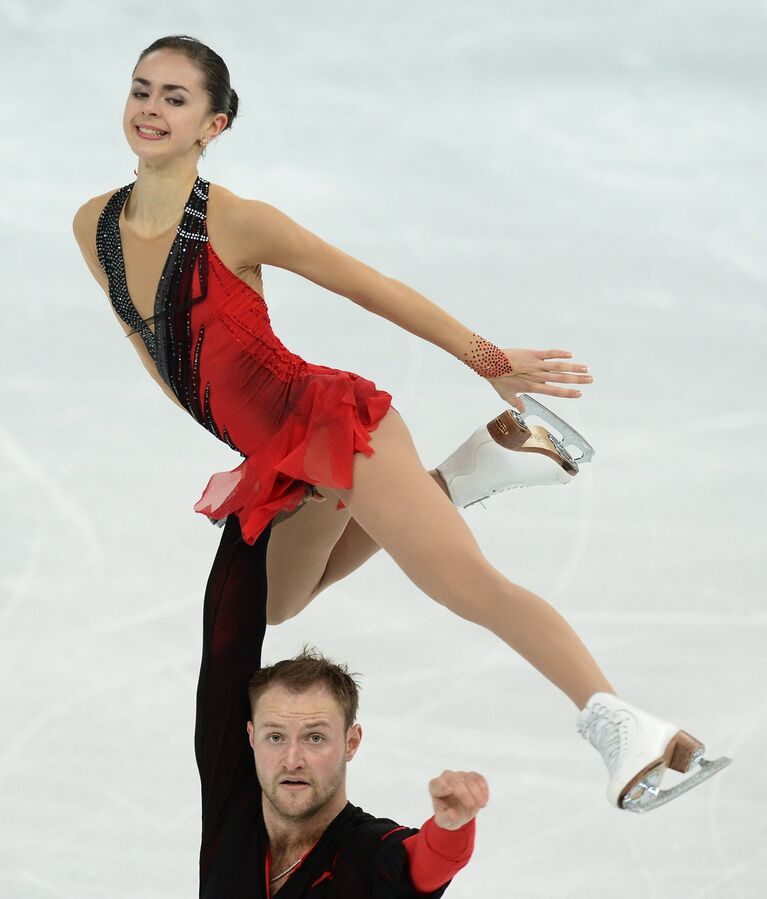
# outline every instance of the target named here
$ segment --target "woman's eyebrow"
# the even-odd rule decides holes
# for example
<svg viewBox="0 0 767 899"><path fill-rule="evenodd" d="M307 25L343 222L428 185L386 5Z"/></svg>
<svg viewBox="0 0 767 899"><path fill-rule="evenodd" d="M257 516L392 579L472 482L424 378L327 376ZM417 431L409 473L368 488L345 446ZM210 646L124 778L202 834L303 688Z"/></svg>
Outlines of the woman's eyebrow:
<svg viewBox="0 0 767 899"><path fill-rule="evenodd" d="M163 90L182 90L191 93L188 89L181 85L171 84L166 84L162 86ZM149 80L141 78L134 78L133 81L141 84L148 87L152 84Z"/></svg>

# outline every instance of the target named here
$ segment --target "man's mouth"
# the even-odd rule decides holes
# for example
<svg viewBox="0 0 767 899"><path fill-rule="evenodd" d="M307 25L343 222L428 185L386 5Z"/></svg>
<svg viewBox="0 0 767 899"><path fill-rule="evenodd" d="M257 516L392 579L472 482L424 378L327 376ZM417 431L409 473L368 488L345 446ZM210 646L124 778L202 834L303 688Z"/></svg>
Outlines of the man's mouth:
<svg viewBox="0 0 767 899"><path fill-rule="evenodd" d="M296 791L308 787L309 785L307 781L297 778L286 778L280 781L280 786L281 786L291 791Z"/></svg>

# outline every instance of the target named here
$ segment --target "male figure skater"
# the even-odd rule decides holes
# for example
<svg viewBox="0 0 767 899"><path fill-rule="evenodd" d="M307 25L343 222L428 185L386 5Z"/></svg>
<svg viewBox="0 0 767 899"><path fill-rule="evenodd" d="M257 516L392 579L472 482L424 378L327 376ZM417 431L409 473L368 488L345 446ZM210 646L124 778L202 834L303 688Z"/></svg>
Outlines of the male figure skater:
<svg viewBox="0 0 767 899"><path fill-rule="evenodd" d="M346 766L360 746L362 731L356 720L358 687L345 669L309 652L259 671L261 647L265 630L267 529L252 547L241 539L237 518L231 515L226 524L205 596L203 656L198 689L195 745L202 790L202 844L200 862L200 896L208 899L267 899L279 893L281 899L411 899L442 896L452 877L466 864L473 850L475 816L488 800L486 780L476 773L446 771L428 784L435 812L419 832L370 815L346 801Z"/></svg>

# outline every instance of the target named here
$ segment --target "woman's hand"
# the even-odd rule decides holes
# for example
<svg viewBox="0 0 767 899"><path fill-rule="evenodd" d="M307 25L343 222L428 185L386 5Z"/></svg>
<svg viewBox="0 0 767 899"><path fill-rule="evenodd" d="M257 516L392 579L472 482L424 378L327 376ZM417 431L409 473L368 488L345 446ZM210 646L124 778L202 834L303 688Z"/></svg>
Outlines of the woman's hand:
<svg viewBox="0 0 767 899"><path fill-rule="evenodd" d="M500 396L509 404L520 411L524 411L524 404L517 394L524 392L567 398L577 398L582 395L580 390L559 386L565 384L587 384L592 382L592 377L588 373L588 366L568 361L551 361L555 360L571 360L572 353L562 350L504 349L505 353L513 370L511 374L487 379Z"/></svg>

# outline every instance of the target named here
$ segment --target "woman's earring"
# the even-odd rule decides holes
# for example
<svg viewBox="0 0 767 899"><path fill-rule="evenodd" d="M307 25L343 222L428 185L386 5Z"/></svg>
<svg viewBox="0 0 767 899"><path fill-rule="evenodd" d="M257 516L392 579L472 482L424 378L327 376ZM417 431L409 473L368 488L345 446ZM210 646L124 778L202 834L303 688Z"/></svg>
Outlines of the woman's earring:
<svg viewBox="0 0 767 899"><path fill-rule="evenodd" d="M204 137L200 139L199 144L203 155L204 155L207 145L208 141L208 137Z"/></svg>

